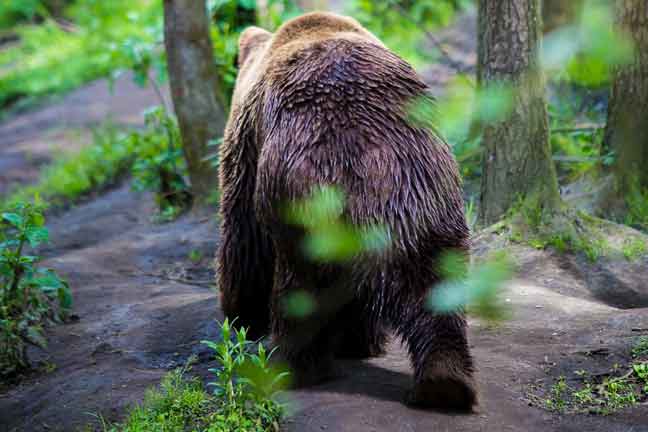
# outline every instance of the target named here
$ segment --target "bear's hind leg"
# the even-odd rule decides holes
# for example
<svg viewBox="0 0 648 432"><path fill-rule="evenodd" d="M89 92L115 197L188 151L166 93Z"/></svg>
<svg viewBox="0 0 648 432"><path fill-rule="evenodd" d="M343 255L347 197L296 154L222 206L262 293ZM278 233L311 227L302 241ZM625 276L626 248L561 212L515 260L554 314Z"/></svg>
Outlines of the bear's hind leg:
<svg viewBox="0 0 648 432"><path fill-rule="evenodd" d="M478 403L478 394L475 380L473 359L470 353L466 336L466 321L462 314L456 313L436 315L426 309L420 301L416 304L403 308L396 324L397 331L407 343L414 371L414 385L407 397L407 403L417 406L466 411L472 411Z"/></svg>
<svg viewBox="0 0 648 432"><path fill-rule="evenodd" d="M348 302L343 291L333 281L315 277L317 270L313 269L296 274L288 266L278 263L274 291L272 298L272 324L273 343L277 348L277 360L289 367L293 386L298 387L314 385L333 378L337 375L334 366L334 344L336 333L336 328L333 322L337 313L344 304ZM309 311L290 310L291 296L307 294L313 303L314 309ZM305 264L303 270L308 269Z"/></svg>
<svg viewBox="0 0 648 432"><path fill-rule="evenodd" d="M380 356L385 353L385 348L388 338L388 334L383 325L376 319L368 313L368 309L365 301L359 299L355 299L340 311L331 325L335 327L336 337L335 346L335 353L336 357L346 359L362 359Z"/></svg>

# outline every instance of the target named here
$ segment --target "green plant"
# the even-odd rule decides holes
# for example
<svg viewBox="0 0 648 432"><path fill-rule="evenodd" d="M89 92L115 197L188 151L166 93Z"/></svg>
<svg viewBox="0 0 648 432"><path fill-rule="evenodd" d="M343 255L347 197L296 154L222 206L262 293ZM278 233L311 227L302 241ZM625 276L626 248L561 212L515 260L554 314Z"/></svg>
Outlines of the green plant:
<svg viewBox="0 0 648 432"><path fill-rule="evenodd" d="M133 185L136 190L149 190L155 192L159 210L158 219L163 220L172 220L190 205L188 187L184 179L185 166L180 147L180 138L175 120L167 116L162 108L154 108L146 114L146 129L129 133L124 133L110 123L98 128L93 133L93 143L75 154L59 154L52 163L43 169L39 181L34 185L19 188L1 201L4 206L10 206L28 200L30 196L38 195L51 206L60 207L76 201L83 196L115 184L130 171L134 179Z"/></svg>
<svg viewBox="0 0 648 432"><path fill-rule="evenodd" d="M23 21L31 21L40 16L46 16L48 11L44 1L40 0L10 0L0 4L0 29L4 29Z"/></svg>
<svg viewBox="0 0 648 432"><path fill-rule="evenodd" d="M378 2L369 0L355 0L349 3L348 13L356 18L371 31L383 40L385 44L414 64L421 65L425 60L429 60L431 56L424 54L430 50L421 49L426 33L449 23L451 19L459 9L468 6L469 1L461 0L442 0L433 2L402 0L390 0Z"/></svg>
<svg viewBox="0 0 648 432"><path fill-rule="evenodd" d="M644 240L640 238L635 239L627 239L624 243L622 247L622 252L625 258L631 261L635 260L647 254L648 252L648 243Z"/></svg>
<svg viewBox="0 0 648 432"><path fill-rule="evenodd" d="M609 374L603 375L591 376L585 371L577 371L576 375L582 380L582 384L576 383L571 386L567 384L565 377L561 376L551 386L548 391L547 397L544 401L545 407L550 410L563 413L586 413L608 415L625 408L633 406L648 399L648 363L638 362L633 364L625 365L614 364Z"/></svg>
<svg viewBox="0 0 648 432"><path fill-rule="evenodd" d="M648 190L642 190L635 188L626 198L626 202L628 209L627 215L624 223L646 232L648 232Z"/></svg>
<svg viewBox="0 0 648 432"><path fill-rule="evenodd" d="M190 369L190 361L185 367L174 370L163 377L159 389L147 389L143 403L132 408L123 424L108 426L102 417L98 417L105 432L155 432L196 431L207 431L210 423L210 417L216 409L216 401L203 388L199 380L186 376Z"/></svg>
<svg viewBox="0 0 648 432"><path fill-rule="evenodd" d="M291 223L304 228L307 233L303 246L305 255L312 259L323 262L344 262L359 254L367 252L379 252L387 248L390 242L390 236L386 227L378 224L367 226L357 226L350 223L344 218L344 210L346 203L345 194L339 188L332 186L323 186L314 188L310 196L306 199L290 203L287 207L285 213L285 219Z"/></svg>
<svg viewBox="0 0 648 432"><path fill-rule="evenodd" d="M641 380L643 385L642 389L645 394L648 395L648 363L638 363L633 365L633 370L637 377Z"/></svg>
<svg viewBox="0 0 648 432"><path fill-rule="evenodd" d="M96 78L109 76L115 70L137 68L135 64L146 60L134 55L133 47L136 40L138 46L148 45L153 46L161 40L162 11L161 3L153 0L113 0L109 2L98 0L77 1L67 9L66 15L73 24L73 32L53 20L47 19L40 25L22 26L15 29L19 37L19 43L0 51L0 67L4 70L0 77L0 107L5 107L19 101L39 98L45 95L67 91Z"/></svg>
<svg viewBox="0 0 648 432"><path fill-rule="evenodd" d="M218 343L207 341L202 342L213 350L219 367L209 370L215 374L216 381L209 383L214 389L214 395L219 402L218 414L215 416L216 424L212 424L211 430L225 431L234 430L265 431L278 428L277 423L282 414L282 407L273 398L282 388L289 374L285 371L277 371L270 367L269 361L274 351L267 352L262 343L258 343L256 352L249 350L254 344L248 340L245 329L237 329L226 319L221 325L222 341Z"/></svg>
<svg viewBox="0 0 648 432"><path fill-rule="evenodd" d="M195 262L193 263L198 263L204 258L203 254L200 250L194 249L192 250L191 250L188 257L190 261Z"/></svg>
<svg viewBox="0 0 648 432"><path fill-rule="evenodd" d="M642 336L637 339L632 348L632 356L635 358L639 358L648 357L648 336Z"/></svg>
<svg viewBox="0 0 648 432"><path fill-rule="evenodd" d="M567 385L565 377L561 376L554 385L550 388L550 397L545 401L547 408L553 411L562 412L566 409L567 403L566 398L569 390L569 386Z"/></svg>
<svg viewBox="0 0 648 432"><path fill-rule="evenodd" d="M48 241L48 230L44 227L43 204L37 197L33 203L19 203L0 215L0 375L14 374L29 367L26 351L27 344L33 344L45 349L46 344L42 324L46 319L58 320L63 320L71 307L72 299L68 284L52 270L38 266L39 258L31 253L33 249Z"/></svg>
<svg viewBox="0 0 648 432"><path fill-rule="evenodd" d="M133 186L137 190L142 191L147 190L155 193L159 213L158 218L162 220L171 220L175 218L190 206L192 199L186 179L186 167L182 154L180 133L175 119L169 116L162 107L150 109L145 115L146 130L131 133L129 138L131 146L135 153L135 162L132 169L134 180Z"/></svg>
<svg viewBox="0 0 648 432"><path fill-rule="evenodd" d="M211 384L216 390L212 393L207 392L199 380L188 376L193 358L185 366L169 373L162 379L159 389L149 389L146 393L143 403L132 408L123 424L109 425L98 415L104 432L171 432L182 431L205 432L277 432L284 408L274 398L282 388L288 372L277 372L268 364L272 353L267 353L262 344L257 344L256 351L252 351L254 343L248 340L245 330L236 328L226 319L221 325L223 339L219 342L202 341L215 352L218 368L211 369L217 380Z"/></svg>
<svg viewBox="0 0 648 432"><path fill-rule="evenodd" d="M634 391L632 384L624 379L610 379L603 382L601 389L601 393L605 399L605 403L601 409L601 414L608 414L623 408L631 406L637 403L637 396Z"/></svg>

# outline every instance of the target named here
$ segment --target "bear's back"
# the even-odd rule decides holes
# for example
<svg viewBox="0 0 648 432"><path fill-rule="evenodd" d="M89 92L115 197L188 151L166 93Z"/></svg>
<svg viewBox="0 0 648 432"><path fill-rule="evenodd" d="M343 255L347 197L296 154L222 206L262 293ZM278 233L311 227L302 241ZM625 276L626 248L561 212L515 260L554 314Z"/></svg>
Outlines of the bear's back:
<svg viewBox="0 0 648 432"><path fill-rule="evenodd" d="M279 45L263 77L265 87L262 105L260 174L273 173L272 177L261 180L268 186L269 202L283 202L305 196L317 185L326 184L338 186L346 193L350 220L356 224L387 223L399 239L417 242L419 237L428 238L429 234L449 238L466 237L459 174L452 154L446 143L430 130L418 127L409 122L408 107L418 98L427 97L425 84L409 64L369 37L343 29L339 32L328 31ZM401 244L403 250L411 249L411 245Z"/></svg>

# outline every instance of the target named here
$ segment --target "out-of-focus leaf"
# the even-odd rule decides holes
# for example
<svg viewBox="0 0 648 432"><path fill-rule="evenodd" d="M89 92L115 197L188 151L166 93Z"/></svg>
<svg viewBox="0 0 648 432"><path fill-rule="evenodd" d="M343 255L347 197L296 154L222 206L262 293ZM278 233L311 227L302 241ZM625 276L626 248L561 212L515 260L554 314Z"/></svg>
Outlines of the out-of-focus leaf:
<svg viewBox="0 0 648 432"><path fill-rule="evenodd" d="M36 247L42 244L47 242L49 239L49 233L47 229L42 227L30 227L24 232L31 247Z"/></svg>
<svg viewBox="0 0 648 432"><path fill-rule="evenodd" d="M464 257L450 254L443 258L441 266L447 276L446 281L432 288L428 301L428 307L436 313L450 313L461 309L468 308L477 316L491 320L501 319L505 314L505 309L498 297L499 291L512 276L512 267L508 260L503 256L468 269Z"/></svg>
<svg viewBox="0 0 648 432"><path fill-rule="evenodd" d="M20 215L16 213L3 213L2 215L2 219L8 222L13 226L17 228L18 228L23 225L24 221L23 217Z"/></svg>
<svg viewBox="0 0 648 432"><path fill-rule="evenodd" d="M38 346L39 348L46 349L47 347L47 342L42 332L41 328L33 326L29 326L25 336L28 341L34 345Z"/></svg>
<svg viewBox="0 0 648 432"><path fill-rule="evenodd" d="M305 291L297 291L297 292L289 294L286 298L283 305L284 311L288 316L296 318L304 318L310 315L315 311L317 306L314 297L309 293Z"/></svg>
<svg viewBox="0 0 648 432"><path fill-rule="evenodd" d="M582 16L576 24L558 29L546 37L541 55L543 68L551 74L566 75L572 80L583 85L598 86L604 83L610 79L610 72L614 66L623 64L631 60L634 47L630 38L615 25L614 2L598 0L589 0L584 4Z"/></svg>

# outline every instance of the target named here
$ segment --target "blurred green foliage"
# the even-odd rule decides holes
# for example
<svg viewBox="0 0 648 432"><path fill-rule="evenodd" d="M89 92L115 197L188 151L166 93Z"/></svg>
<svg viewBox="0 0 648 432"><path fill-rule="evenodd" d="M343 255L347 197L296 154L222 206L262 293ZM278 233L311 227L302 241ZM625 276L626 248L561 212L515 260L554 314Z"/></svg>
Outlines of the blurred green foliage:
<svg viewBox="0 0 648 432"><path fill-rule="evenodd" d="M387 228L379 224L368 227L355 226L344 221L345 201L344 193L334 186L322 186L314 189L309 198L290 204L286 213L286 220L304 228L306 233L303 246L305 255L311 259L326 263L343 262L362 254L387 252L392 241ZM512 275L512 266L505 255L499 255L481 264L469 268L466 256L450 252L440 258L439 270L447 280L432 288L428 304L431 309L440 313L447 313L466 308L474 315L489 320L496 320L506 318L506 312L499 298L499 291ZM298 317L306 316L312 313L316 305L312 296L305 292L298 292L288 297L284 306L289 314Z"/></svg>
<svg viewBox="0 0 648 432"><path fill-rule="evenodd" d="M614 3L606 0L587 0L584 5L582 16L575 24L560 28L546 37L542 56L544 69L548 71L551 76L588 86L600 86L610 82L612 67L628 62L632 57L633 46L630 39L615 24Z"/></svg>
<svg viewBox="0 0 648 432"><path fill-rule="evenodd" d="M49 233L45 226L43 212L45 207L38 197L32 202L24 202L13 205L0 214L0 377L16 374L30 367L26 349L28 343L45 349L47 343L44 335L43 324L48 320L60 321L65 318L72 304L72 297L68 284L52 270L39 265L40 258L34 254L34 249L49 241Z"/></svg>
<svg viewBox="0 0 648 432"><path fill-rule="evenodd" d="M107 76L116 69L133 67L134 60L128 50L121 47L135 40L157 42L161 27L161 3L154 0L87 0L74 3L67 11L66 15L72 23L70 28L64 28L55 21L48 19L40 25L26 25L15 28L20 42L0 51L0 107L6 106L22 98L35 97L69 90L98 77Z"/></svg>
<svg viewBox="0 0 648 432"><path fill-rule="evenodd" d="M292 0L267 0L263 16L256 8L256 1L250 0L207 0L208 9L213 22L211 30L211 35L214 46L214 57L217 68L218 86L218 95L221 102L225 106L229 106L231 96L238 72L236 61L238 52L238 41L240 32L250 25L260 25L270 31L274 30L282 23L289 19L303 13Z"/></svg>
<svg viewBox="0 0 648 432"><path fill-rule="evenodd" d="M428 307L438 313L450 313L460 310L468 309L471 315L490 321L502 320L508 316L508 311L500 296L500 291L513 275L513 267L508 257L503 252L490 259L471 267L466 256L456 253L448 252L440 258L440 270L446 279L431 290L428 300Z"/></svg>
<svg viewBox="0 0 648 432"><path fill-rule="evenodd" d="M407 109L411 123L417 126L437 130L446 138L453 149L461 168L463 177L469 179L477 178L480 174L481 142L480 129L482 125L502 120L511 112L514 94L512 86L504 84L497 84L482 88L478 88L470 77L463 75L459 75L449 83L442 96L435 100L428 97L420 98L412 101Z"/></svg>
<svg viewBox="0 0 648 432"><path fill-rule="evenodd" d="M382 40L385 44L414 65L419 66L425 62L434 59L434 49L424 45L426 33L448 24L455 15L457 11L472 5L472 0L443 0L431 1L397 0L376 1L368 0L354 0L347 3L346 13L354 17Z"/></svg>
<svg viewBox="0 0 648 432"><path fill-rule="evenodd" d="M38 16L46 16L48 13L46 5L43 0L5 0L0 5L0 30L9 28L17 23L27 21L32 21Z"/></svg>
<svg viewBox="0 0 648 432"><path fill-rule="evenodd" d="M317 305L314 296L306 291L297 291L286 296L285 300L282 306L284 312L288 317L295 318L304 318L309 316L315 312Z"/></svg>
<svg viewBox="0 0 648 432"><path fill-rule="evenodd" d="M390 237L387 228L380 225L373 225L364 227L354 226L345 220L344 214L346 199L343 191L333 186L321 186L314 189L310 197L304 200L291 203L288 207L286 213L286 220L305 229L307 233L303 247L306 256L317 261L328 262L345 261L367 252L376 253L389 247Z"/></svg>

